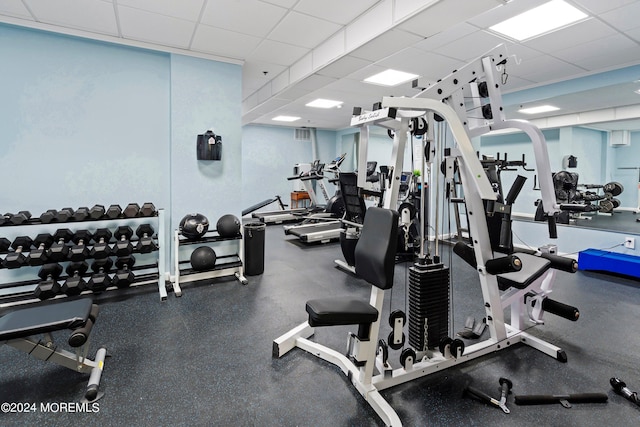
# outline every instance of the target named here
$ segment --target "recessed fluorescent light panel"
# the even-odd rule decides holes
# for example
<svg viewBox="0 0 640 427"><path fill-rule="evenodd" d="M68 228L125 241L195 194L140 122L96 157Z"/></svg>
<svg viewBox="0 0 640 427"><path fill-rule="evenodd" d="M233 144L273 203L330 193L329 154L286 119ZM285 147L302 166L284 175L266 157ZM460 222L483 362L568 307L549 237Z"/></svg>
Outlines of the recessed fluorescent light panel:
<svg viewBox="0 0 640 427"><path fill-rule="evenodd" d="M306 104L307 107L311 107L318 108L328 109L341 106L344 103L341 101L332 100L324 99L317 99L313 101Z"/></svg>
<svg viewBox="0 0 640 427"><path fill-rule="evenodd" d="M583 20L589 17L588 15L562 0L553 0L549 2L497 24L489 28L492 31L518 41L522 41L560 29Z"/></svg>
<svg viewBox="0 0 640 427"><path fill-rule="evenodd" d="M550 112L559 110L559 108L554 106L548 105L543 105L541 106L533 107L520 109L518 112L526 114L536 114Z"/></svg>
<svg viewBox="0 0 640 427"><path fill-rule="evenodd" d="M275 117L271 120L275 121L288 122L292 122L296 121L300 119L300 117L280 115L280 116Z"/></svg>
<svg viewBox="0 0 640 427"><path fill-rule="evenodd" d="M391 69L387 70L369 77L364 80L364 82L377 85L388 86L395 86L415 79L419 77L418 75Z"/></svg>

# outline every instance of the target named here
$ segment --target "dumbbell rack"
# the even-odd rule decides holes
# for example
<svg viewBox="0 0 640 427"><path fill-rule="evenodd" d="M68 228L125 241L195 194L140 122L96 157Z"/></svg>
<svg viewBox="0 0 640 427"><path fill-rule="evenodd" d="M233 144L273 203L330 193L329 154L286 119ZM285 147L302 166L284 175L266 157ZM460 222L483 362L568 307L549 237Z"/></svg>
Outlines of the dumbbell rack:
<svg viewBox="0 0 640 427"><path fill-rule="evenodd" d="M170 277L174 293L179 298L182 294L181 283L231 276L233 276L244 285L248 282L244 275L243 255L244 251L242 234L239 232L237 235L229 237L223 237L219 235L215 231L211 231L205 234L202 238L195 240L191 240L184 238L178 230L174 230L173 249L174 275ZM237 252L221 255L217 254L215 267L210 270L204 271L197 271L190 268L190 260L180 260L184 253L181 253L180 248L197 245L216 245L217 247L232 246L224 243L236 243L237 248Z"/></svg>
<svg viewBox="0 0 640 427"><path fill-rule="evenodd" d="M68 228L73 232L84 229L108 228L112 230L121 225L131 225L134 229L138 224L149 223L154 225L156 234L154 238L157 248L154 252L158 257L143 264L134 266L131 270L140 272L157 268L157 272L138 274L130 287L157 283L161 301L167 300L165 257L164 254L166 238L165 234L165 214L164 209L157 209L156 214L152 216L129 218L103 218L96 220L75 221L45 224L34 220L21 225L6 225L2 227L3 234L12 234L16 236L25 234L32 235L49 232L53 234L58 228ZM6 275L5 271L13 271L12 276L18 280L0 283L0 307L4 307L17 304L21 304L33 301L33 292L41 279L30 279L33 273L37 272L36 267L26 265L20 268L9 270L2 268L0 274ZM115 286L110 286L104 292L119 289ZM64 275L57 278L60 283L68 277ZM65 294L60 294L54 298L64 298ZM70 261L65 260L59 263L64 264ZM91 293L86 289L83 293Z"/></svg>

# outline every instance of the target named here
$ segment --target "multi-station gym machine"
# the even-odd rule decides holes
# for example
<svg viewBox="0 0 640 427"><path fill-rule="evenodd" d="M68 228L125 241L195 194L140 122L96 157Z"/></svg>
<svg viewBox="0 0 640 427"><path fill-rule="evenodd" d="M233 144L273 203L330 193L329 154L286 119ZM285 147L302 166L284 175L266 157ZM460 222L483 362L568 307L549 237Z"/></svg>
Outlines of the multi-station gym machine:
<svg viewBox="0 0 640 427"><path fill-rule="evenodd" d="M438 258L425 255L425 226L421 227L420 253L409 271L409 310L406 314L399 310L393 311L388 319L392 330L386 342L379 339L383 301L390 286L379 286L373 282L369 308L377 313L373 321L365 307L349 313L348 304L334 310L328 305L325 313L320 313L307 302L308 320L273 341L273 356L279 358L297 346L339 367L359 392L387 425L400 426L401 422L395 411L381 395L380 391L509 347L517 343L526 344L562 362L568 361L562 349L531 334L529 328L543 323L543 313L550 312L575 321L579 315L577 309L549 298L557 269L574 273L578 266L574 260L547 253L513 251L510 208L527 178L519 176L505 197L494 189L470 140L495 130L512 129L523 131L532 140L540 189L543 217L549 224L550 237L556 237L555 218L561 207L556 203L545 138L541 131L527 121L506 120L502 105L501 92L508 56L506 48L501 45L424 89L412 98L386 97L371 111L354 115L350 125L360 127L358 187L364 187L370 125L394 130L394 142L389 170L390 184L384 195L384 208L395 211L403 165L403 155L412 121L422 117L426 119L427 131L424 136L422 178L428 169L440 180L439 171L444 171L444 180L451 185L455 175L461 184L470 238L469 243L458 241L453 251L478 271L489 337L466 347L462 340L449 338L449 271ZM310 340L315 330L310 324L325 326L343 324L359 324L358 334L350 334L346 355ZM443 150L436 146L435 127L447 124L456 146ZM399 367L393 368L387 347L401 351ZM468 111L482 111L482 118L468 117ZM409 339L405 342L404 327L408 324ZM505 319L505 310L510 310L510 324ZM420 203L426 200L423 192ZM317 322L318 318L330 320Z"/></svg>

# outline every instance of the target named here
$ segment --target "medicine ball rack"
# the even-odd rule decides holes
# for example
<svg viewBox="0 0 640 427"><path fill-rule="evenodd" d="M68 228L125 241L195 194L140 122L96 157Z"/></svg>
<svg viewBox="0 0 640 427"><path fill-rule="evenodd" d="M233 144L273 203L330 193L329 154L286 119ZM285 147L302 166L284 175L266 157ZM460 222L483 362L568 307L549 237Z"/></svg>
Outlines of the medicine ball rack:
<svg viewBox="0 0 640 427"><path fill-rule="evenodd" d="M161 301L167 300L167 290L165 280L165 258L161 253L165 246L165 216L164 209L158 209L153 216L125 218L105 218L59 223L44 223L32 220L26 223L6 226L2 228L5 238L12 239L27 234L33 237L40 233L55 233L57 229L67 228L73 233L82 230L88 230L92 233L99 229L109 229L112 233L120 226L129 226L134 230L141 224L150 224L155 230L155 235L151 237L156 248L146 254L134 249L133 254L139 259L137 265L128 269L135 272L135 280L129 285L131 287L157 283ZM33 278L38 272L41 266L35 266L26 264L18 268L9 269L0 267L0 307L4 307L31 302L36 298L35 292L41 282L41 278ZM61 286L70 277L63 274L56 279ZM71 263L71 259L64 259L56 262L65 268ZM119 289L116 285L106 286L100 293ZM61 291L52 298L66 298L65 294ZM117 258L114 253L108 256L114 264ZM115 237L106 244L110 247L114 246ZM93 258L89 256L84 260L90 264ZM91 276L88 272L82 276L88 280ZM135 235L131 242L135 246L137 241ZM86 289L81 294L87 294L93 291ZM90 250L94 245L90 243L86 245ZM116 270L109 270L106 274L113 274ZM73 245L73 241L64 244L68 246ZM0 264L2 260L7 255L1 255ZM36 249L29 249L25 254Z"/></svg>
<svg viewBox="0 0 640 427"><path fill-rule="evenodd" d="M180 283L184 283L230 276L234 277L242 284L247 284L248 281L244 275L244 267L242 255L244 252L243 237L240 231L236 236L226 237L222 237L215 231L209 231L202 238L194 240L187 239L181 234L179 230L174 230L173 251L174 275L170 277L174 293L178 297L182 296L182 291ZM233 246L237 247L237 252L233 253L222 252L216 256L216 264L212 269L205 271L197 271L191 268L189 260L181 260L181 257L188 255L186 251L181 251L179 249L196 245L208 245L215 246L221 249L228 249ZM191 251L187 252L190 256ZM228 243L237 243L237 245Z"/></svg>

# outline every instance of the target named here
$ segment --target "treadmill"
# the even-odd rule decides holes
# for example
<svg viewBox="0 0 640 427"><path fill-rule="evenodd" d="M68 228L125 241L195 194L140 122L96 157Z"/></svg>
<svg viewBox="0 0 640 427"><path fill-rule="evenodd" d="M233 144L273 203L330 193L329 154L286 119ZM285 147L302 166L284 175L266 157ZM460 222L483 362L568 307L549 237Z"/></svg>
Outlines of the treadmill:
<svg viewBox="0 0 640 427"><path fill-rule="evenodd" d="M252 218L256 219L262 223L269 225L275 224L298 223L302 221L309 215L320 210L317 206L317 202L315 194L310 184L313 177L317 176L324 166L317 160L312 163L310 171L303 172L296 176L288 177L287 180L302 180L304 186L311 199L311 206L302 208L290 209L285 209L281 204L281 210L273 211L256 212L252 213Z"/></svg>
<svg viewBox="0 0 640 427"><path fill-rule="evenodd" d="M296 236L304 243L316 243L314 242L326 243L339 240L342 229L342 224L340 220L344 213L344 201L339 195L327 201L324 212L309 215L301 224L291 225L285 225L283 228L286 235L292 235ZM346 157L346 152L332 161L326 168L338 176L339 171L339 167ZM310 176L301 178L304 181L318 180L322 185L322 179L324 179L323 168L318 168L319 172ZM323 185L321 188L327 199L326 190Z"/></svg>

